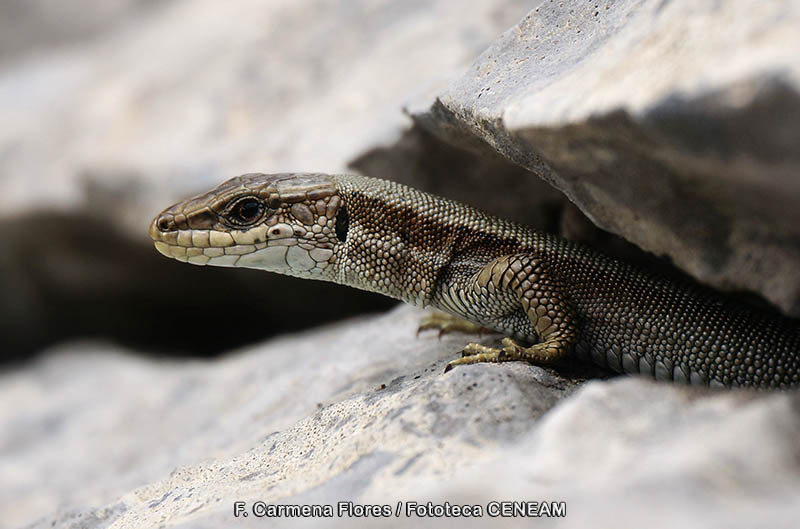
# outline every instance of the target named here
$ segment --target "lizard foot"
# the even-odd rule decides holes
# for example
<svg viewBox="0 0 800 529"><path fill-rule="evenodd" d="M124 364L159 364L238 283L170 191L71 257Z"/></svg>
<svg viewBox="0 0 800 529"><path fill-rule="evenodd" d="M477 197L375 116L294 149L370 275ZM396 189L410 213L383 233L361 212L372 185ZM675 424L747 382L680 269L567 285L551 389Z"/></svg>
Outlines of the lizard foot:
<svg viewBox="0 0 800 529"><path fill-rule="evenodd" d="M504 348L500 349L475 343L471 343L464 347L461 353L461 358L449 362L445 368L445 373L459 365L466 365L478 363L496 363L517 360L515 350L520 347L509 338L504 338L502 342Z"/></svg>
<svg viewBox="0 0 800 529"><path fill-rule="evenodd" d="M528 347L521 346L506 336L502 341L502 349L490 347L475 343L468 344L462 351L462 357L448 363L444 371L446 373L458 365L465 365L484 362L495 363L521 360L538 365L550 364L560 359L563 355L563 350L556 344L549 342L538 343Z"/></svg>
<svg viewBox="0 0 800 529"><path fill-rule="evenodd" d="M490 333L495 332L491 330L453 315L448 314L441 312L436 312L425 315L421 320L417 331L417 336L421 332L425 330L435 329L439 331L439 337L453 332L457 332L480 335L484 333Z"/></svg>

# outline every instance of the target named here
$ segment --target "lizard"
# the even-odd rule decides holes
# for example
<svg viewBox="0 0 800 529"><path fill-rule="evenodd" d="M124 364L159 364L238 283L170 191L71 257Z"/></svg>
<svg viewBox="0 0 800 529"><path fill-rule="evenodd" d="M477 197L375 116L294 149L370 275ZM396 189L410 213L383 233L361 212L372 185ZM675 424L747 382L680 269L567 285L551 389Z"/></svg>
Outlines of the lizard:
<svg viewBox="0 0 800 529"><path fill-rule="evenodd" d="M309 173L247 174L232 178L212 190L169 207L153 219L148 230L157 250L165 256L193 264L253 268L309 279L330 281L386 295L416 306L437 308L451 315L506 335L497 348L470 342L446 368L481 362L525 361L535 365L550 366L572 355L621 373L640 374L677 383L721 387L797 388L800 384L800 326L792 319L763 313L701 285L664 276L612 258L589 247L494 216L466 205L394 182L358 175Z"/></svg>

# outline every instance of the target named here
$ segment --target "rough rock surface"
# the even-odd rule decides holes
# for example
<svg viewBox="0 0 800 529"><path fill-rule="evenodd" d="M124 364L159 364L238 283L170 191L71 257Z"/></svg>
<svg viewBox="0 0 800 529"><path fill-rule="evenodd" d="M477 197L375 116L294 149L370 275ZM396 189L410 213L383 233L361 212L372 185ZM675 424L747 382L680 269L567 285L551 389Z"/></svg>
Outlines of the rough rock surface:
<svg viewBox="0 0 800 529"><path fill-rule="evenodd" d="M279 338L217 361L162 363L141 360L101 345L65 347L30 368L0 378L0 477L0 506L5 527L37 520L32 527L260 527L270 520L233 518L233 501L335 505L340 501L396 506L397 501L487 505L492 500L567 501L567 518L535 521L557 527L717 527L786 526L800 515L800 469L797 462L800 410L797 395L699 391L626 377L576 387L574 381L536 367L519 364L465 366L443 375L442 368L470 338L426 333L414 338L420 311L403 306L386 315L340 324L300 336ZM321 521L332 527L374 526L380 519L335 518ZM506 519L504 526L528 527L531 519ZM316 525L320 520L283 520L274 524ZM443 526L462 527L466 520L441 520ZM486 525L487 517L465 522Z"/></svg>
<svg viewBox="0 0 800 529"><path fill-rule="evenodd" d="M417 123L452 143L466 145L484 142L559 188L599 226L620 235L655 254L668 256L676 265L702 281L722 288L757 292L789 314L800 317L800 214L796 205L800 200L800 61L800 4L787 0L766 3L753 0L730 2L676 0L569 2L545 1L488 48L461 78L454 81L432 101L422 98L408 108Z"/></svg>
<svg viewBox="0 0 800 529"><path fill-rule="evenodd" d="M166 514L172 524L204 513L221 498L229 511L235 498L282 499L330 482L329 493L355 497L358 490L344 491L334 484L359 460L371 461L359 471L395 478L450 470L471 459L483 459L504 442L510 442L531 429L536 418L574 388L574 383L540 369L519 365L461 370L442 376L443 367L471 338L447 335L439 341L432 330L415 337L421 311L404 306L385 315L317 330L302 336L281 338L211 362L158 362L139 359L107 346L82 344L61 347L31 367L0 376L0 510L5 514L0 524L12 527L44 515L42 526L49 525L55 510L63 511L54 518L61 524L79 511L90 517L88 507L108 504L115 517L125 512L121 525L153 526ZM166 494L170 501L151 503ZM185 485L194 492L177 492Z"/></svg>

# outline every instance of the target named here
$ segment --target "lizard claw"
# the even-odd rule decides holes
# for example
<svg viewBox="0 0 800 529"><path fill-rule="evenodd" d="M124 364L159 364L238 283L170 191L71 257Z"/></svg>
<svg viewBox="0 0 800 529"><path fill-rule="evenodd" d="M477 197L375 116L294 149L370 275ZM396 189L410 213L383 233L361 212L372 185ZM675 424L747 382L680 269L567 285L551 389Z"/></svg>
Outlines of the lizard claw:
<svg viewBox="0 0 800 529"><path fill-rule="evenodd" d="M461 357L448 363L443 373L446 373L454 368L455 366L486 362L500 362L505 361L506 355L505 351L475 343L469 343L461 352Z"/></svg>

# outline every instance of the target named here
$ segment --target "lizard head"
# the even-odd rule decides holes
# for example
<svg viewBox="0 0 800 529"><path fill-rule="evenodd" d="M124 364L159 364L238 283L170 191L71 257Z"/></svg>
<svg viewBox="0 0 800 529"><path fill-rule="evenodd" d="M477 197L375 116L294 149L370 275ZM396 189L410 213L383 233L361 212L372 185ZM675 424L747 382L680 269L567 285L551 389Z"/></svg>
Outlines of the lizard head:
<svg viewBox="0 0 800 529"><path fill-rule="evenodd" d="M332 178L325 174L294 173L290 174L248 174L230 179L211 191L175 204L155 217L148 230L158 251L168 257L194 264L253 268L306 277L321 276L336 259L336 247L347 239L348 215Z"/></svg>

